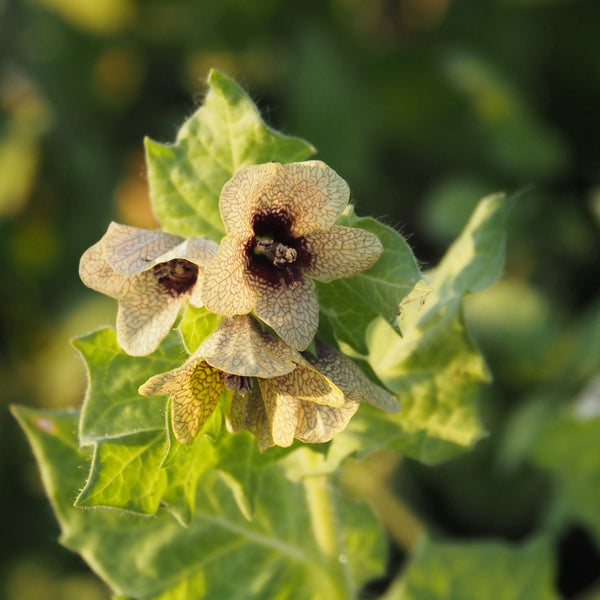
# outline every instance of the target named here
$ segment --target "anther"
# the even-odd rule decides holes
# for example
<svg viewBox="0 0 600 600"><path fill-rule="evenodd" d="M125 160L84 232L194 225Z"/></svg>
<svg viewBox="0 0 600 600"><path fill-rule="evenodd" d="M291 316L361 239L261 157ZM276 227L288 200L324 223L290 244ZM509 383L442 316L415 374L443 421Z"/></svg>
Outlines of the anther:
<svg viewBox="0 0 600 600"><path fill-rule="evenodd" d="M248 392L252 390L253 386L253 381L251 377L243 376L227 373L223 373L223 378L225 386L229 391L233 391L242 396L245 396Z"/></svg>
<svg viewBox="0 0 600 600"><path fill-rule="evenodd" d="M257 240L255 246L255 251L260 254L264 254L275 266L282 268L295 262L298 254L296 249L281 243L270 240Z"/></svg>

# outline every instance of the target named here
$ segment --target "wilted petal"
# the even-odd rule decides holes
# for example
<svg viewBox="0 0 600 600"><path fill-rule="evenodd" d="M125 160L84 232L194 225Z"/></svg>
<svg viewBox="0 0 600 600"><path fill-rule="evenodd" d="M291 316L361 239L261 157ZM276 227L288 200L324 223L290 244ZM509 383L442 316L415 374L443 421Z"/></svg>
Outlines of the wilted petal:
<svg viewBox="0 0 600 600"><path fill-rule="evenodd" d="M79 268L79 275L84 284L92 289L113 297L117 297L122 294L123 289L128 287L129 276L116 273L105 260L101 241L87 249L81 258Z"/></svg>
<svg viewBox="0 0 600 600"><path fill-rule="evenodd" d="M267 378L287 374L294 370L297 363L303 360L299 353L288 346L281 340L266 332L260 331L251 317L245 315L231 318L224 320L215 331L206 338L200 347L199 351L207 362L213 366L225 372L243 376Z"/></svg>
<svg viewBox="0 0 600 600"><path fill-rule="evenodd" d="M321 443L329 441L338 433L344 430L348 423L359 407L359 402L355 401L349 401L340 407L336 407L320 405L310 402L303 401L297 413L298 417L298 421L296 427L295 437L303 442L314 443Z"/></svg>
<svg viewBox="0 0 600 600"><path fill-rule="evenodd" d="M129 354L135 356L144 356L156 350L161 342L170 330L177 316L182 302L182 298L173 296L170 292L158 284L154 275L150 270L130 277L128 282L120 289L119 306L117 317L117 339L120 346Z"/></svg>
<svg viewBox="0 0 600 600"><path fill-rule="evenodd" d="M322 342L317 340L317 359L311 356L307 356L308 360L324 375L341 388L347 399L354 401L363 400L386 412L395 413L401 409L397 400L389 393L369 380L357 365L353 362Z"/></svg>
<svg viewBox="0 0 600 600"><path fill-rule="evenodd" d="M256 316L270 326L287 344L299 350L307 349L318 328L319 308L318 302L312 281L308 278L304 278L289 286L282 284L277 287L273 288L258 280L252 282L257 298L254 310Z"/></svg>
<svg viewBox="0 0 600 600"><path fill-rule="evenodd" d="M338 226L334 226L325 231L318 231L305 236L305 244L313 259L311 264L306 268L305 273L309 276L324 282L328 282L335 279L353 276L371 267L379 257L383 249L382 245L377 236L362 229Z"/></svg>
<svg viewBox="0 0 600 600"><path fill-rule="evenodd" d="M247 430L255 435L259 449L262 452L275 444L271 431L271 426L267 417L263 401L259 391L255 388L243 397L234 393L226 418L226 423L228 430L232 433L239 433L242 431Z"/></svg>
<svg viewBox="0 0 600 600"><path fill-rule="evenodd" d="M202 298L204 305L210 312L227 316L246 314L251 310L255 301L255 293L247 284L245 276L246 262L238 241L233 238L224 237L221 241L219 249L215 257L203 271Z"/></svg>
<svg viewBox="0 0 600 600"><path fill-rule="evenodd" d="M185 239L162 231L152 231L118 224L113 222L101 240L104 256L109 265L117 272L127 275L135 274L145 270L160 262L166 262L161 256L181 244Z"/></svg>
<svg viewBox="0 0 600 600"><path fill-rule="evenodd" d="M139 393L147 396L168 394L171 401L171 413L172 429L177 440L184 444L192 444L198 433L215 410L224 386L221 372L211 367L202 360L192 358L180 367L171 371L157 375L151 378L139 388Z"/></svg>

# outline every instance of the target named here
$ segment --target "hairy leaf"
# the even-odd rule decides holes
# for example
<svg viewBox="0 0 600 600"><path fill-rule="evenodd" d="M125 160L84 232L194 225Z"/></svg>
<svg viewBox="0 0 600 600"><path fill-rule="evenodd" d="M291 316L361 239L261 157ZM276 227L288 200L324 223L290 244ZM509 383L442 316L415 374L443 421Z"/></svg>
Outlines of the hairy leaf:
<svg viewBox="0 0 600 600"><path fill-rule="evenodd" d="M399 305L421 278L413 253L405 240L397 231L371 218L358 218L350 207L337 221L338 225L361 228L376 234L384 248L377 262L368 270L352 277L335 280L329 283L316 282L321 310L321 319L327 321L326 327L331 327L336 338L341 342L347 343L359 353L366 354L365 332L368 326L376 317L381 316L389 323L395 323Z"/></svg>
<svg viewBox="0 0 600 600"><path fill-rule="evenodd" d="M166 437L164 432L158 432L146 432L121 438L116 442L107 442L97 443L94 449L92 467L89 479L74 504L81 507L113 507L153 515L158 509L162 494L166 486L166 473L159 469L166 447Z"/></svg>
<svg viewBox="0 0 600 600"><path fill-rule="evenodd" d="M225 234L218 209L219 196L221 189L234 173L244 166L275 161L284 163L304 160L314 153L314 148L304 140L279 134L265 124L252 100L233 80L213 69L208 78L210 88L203 105L183 124L173 145L164 145L146 138L146 152L151 199L155 214L166 232L184 236L206 237L218 241Z"/></svg>
<svg viewBox="0 0 600 600"><path fill-rule="evenodd" d="M256 490L254 518L249 522L241 513L230 490L215 469L206 473L196 499L196 511L187 528L181 526L168 510L160 509L152 519L121 511L98 508L83 510L72 505L73 492L81 487L90 459L90 449L79 447L75 436L78 413L42 411L16 407L14 413L27 435L38 462L44 484L61 526L61 543L81 554L95 572L107 582L115 595L136 600L176 600L189 597L244 599L250 594L257 600L292 596L301 600L319 600L324 597L351 597L359 585L381 572L383 565L382 539L373 517L364 505L353 503L339 493L331 494L332 505L343 515L343 521L337 523L340 560L329 558L321 553L313 535L303 485L286 479L283 468L276 464L264 469Z"/></svg>
<svg viewBox="0 0 600 600"><path fill-rule="evenodd" d="M354 447L358 449L388 446L427 463L435 463L451 457L472 446L485 432L479 420L476 403L476 392L481 382L489 380L489 376L483 359L469 338L462 315L462 301L465 294L482 289L498 278L502 271L507 203L503 196L492 196L481 201L463 232L428 279L430 290L424 296L419 292L413 293L401 307L400 322L402 337L382 318L374 322L368 332L369 362L377 375L399 398L402 408L395 416L362 408L350 424L346 435L354 438Z"/></svg>
<svg viewBox="0 0 600 600"><path fill-rule="evenodd" d="M138 394L138 387L154 374L170 369L186 356L176 332L171 333L156 351L149 356L139 357L129 356L119 347L114 330L106 328L76 339L72 343L81 353L87 366L89 377L89 384L81 415L79 427L80 443L85 444L146 431L164 430L165 398L161 397L148 398Z"/></svg>

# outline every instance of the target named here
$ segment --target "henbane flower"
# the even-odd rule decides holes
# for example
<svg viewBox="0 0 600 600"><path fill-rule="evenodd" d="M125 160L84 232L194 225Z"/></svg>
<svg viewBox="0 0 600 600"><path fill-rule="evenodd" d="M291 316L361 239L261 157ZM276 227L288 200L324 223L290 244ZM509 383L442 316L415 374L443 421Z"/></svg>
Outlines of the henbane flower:
<svg viewBox="0 0 600 600"><path fill-rule="evenodd" d="M117 299L119 304L117 319L117 341L127 353L136 356L146 355L154 351L172 327L182 303L187 297L191 304L198 307L202 306L200 291L201 269L215 256L218 246L214 242L194 238L186 239L159 231L152 231L111 223L106 233L101 240L86 251L80 261L80 276L85 285Z"/></svg>
<svg viewBox="0 0 600 600"><path fill-rule="evenodd" d="M349 189L345 181L330 168L319 160L287 164L271 163L249 166L237 172L221 191L219 206L226 232L215 258L204 272L202 297L206 308L213 313L230 316L253 313L268 325L290 345L299 350L304 350L315 335L318 325L319 307L312 278L325 282L354 275L372 266L382 252L382 246L376 235L361 229L334 225L349 200Z"/></svg>
<svg viewBox="0 0 600 600"><path fill-rule="evenodd" d="M325 442L344 429L363 398L386 410L396 411L400 407L390 395L367 380L358 368L332 350L322 348L318 359L308 359L271 334L258 329L251 317L242 316L225 320L184 364L177 368L150 378L139 390L142 395L169 394L171 401L171 425L176 438L182 443L191 444L216 407L222 393L227 389L233 392L228 412L228 427L233 433L247 429L256 435L259 448L263 450L273 445L289 446L295 438L307 442Z"/></svg>

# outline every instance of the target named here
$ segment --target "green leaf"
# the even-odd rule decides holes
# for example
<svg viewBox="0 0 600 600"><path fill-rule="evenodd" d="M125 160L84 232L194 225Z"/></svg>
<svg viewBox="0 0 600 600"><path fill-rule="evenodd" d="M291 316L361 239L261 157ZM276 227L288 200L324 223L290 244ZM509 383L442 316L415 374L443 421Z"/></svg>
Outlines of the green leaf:
<svg viewBox="0 0 600 600"><path fill-rule="evenodd" d="M61 526L61 542L73 551L79 552L97 574L105 580L115 595L138 600L177 600L200 597L209 600L253 598L257 600L290 597L301 600L351 597L356 588L383 570L383 537L377 531L376 521L364 505L352 502L340 493L330 496L337 514L343 516L343 523L336 520L341 560L326 557L321 552L312 534L304 487L287 479L284 471L277 463L265 469L257 486L255 516L249 523L240 512L231 493L215 469L207 472L198 491L195 514L186 529L167 510L160 508L153 518L144 517L122 511L97 508L83 510L72 505L73 492L82 487L90 459L89 448L79 448L76 435L77 413L44 411L14 407L13 412L27 435L38 462L45 487Z"/></svg>
<svg viewBox="0 0 600 600"><path fill-rule="evenodd" d="M146 357L132 357L125 353L118 344L114 330L106 328L72 341L73 345L80 351L86 363L89 376L89 384L83 407L79 426L80 442L84 444L146 431L164 430L165 416L165 397L145 397L138 394L138 387L153 375L168 370L183 361L183 351L180 338L176 332L172 332L155 352Z"/></svg>
<svg viewBox="0 0 600 600"><path fill-rule="evenodd" d="M154 211L164 230L176 235L204 237L218 241L225 234L218 209L218 202L221 189L237 170L248 165L276 161L284 163L304 160L314 153L314 148L302 139L282 135L269 128L262 119L256 106L245 92L231 79L213 69L208 78L210 88L203 105L182 126L173 145L165 145L146 139L146 153L150 191Z"/></svg>
<svg viewBox="0 0 600 600"><path fill-rule="evenodd" d="M219 323L219 317L208 311L203 307L199 308L188 306L180 323L179 327L185 347L190 354L194 353L208 335L213 332Z"/></svg>
<svg viewBox="0 0 600 600"><path fill-rule="evenodd" d="M600 505L598 501L600 497L600 468L597 451L600 438L600 416L598 416L598 388L595 392L596 417L582 418L572 414L565 414L548 420L542 427L535 441L531 452L535 463L549 472L555 481L557 493L563 498L567 506L567 510L571 517L582 522L589 527L600 546Z"/></svg>
<svg viewBox="0 0 600 600"><path fill-rule="evenodd" d="M89 478L74 505L81 507L112 507L147 514L154 514L158 509L162 494L166 486L166 473L159 469L166 447L166 437L164 432L145 432L121 438L116 442L105 442L96 444Z"/></svg>
<svg viewBox="0 0 600 600"><path fill-rule="evenodd" d="M325 328L329 325L338 341L349 345L361 354L366 354L365 332L368 326L376 317L381 316L390 323L395 323L399 305L421 278L413 253L404 238L396 231L372 218L358 218L350 206L336 223L343 226L362 228L377 235L384 248L377 262L368 270L352 277L336 280L326 284L316 282L321 310L321 319L326 321Z"/></svg>
<svg viewBox="0 0 600 600"><path fill-rule="evenodd" d="M447 301L487 288L501 276L504 267L506 228L506 221L509 208L514 199L509 199L503 194L495 194L481 200L462 233L450 248L432 275L430 284L439 296Z"/></svg>
<svg viewBox="0 0 600 600"><path fill-rule="evenodd" d="M406 570L382 600L480 600L486 598L497 600L520 600L524 598L534 598L538 600L560 600L554 588L554 570L551 549L546 540L536 540L524 546L514 546L498 542L449 543L426 540L415 554Z"/></svg>
<svg viewBox="0 0 600 600"><path fill-rule="evenodd" d="M490 379L485 362L469 338L462 315L462 303L464 294L482 289L493 282L502 272L507 203L502 196L492 196L481 201L461 235L452 246L428 280L431 289L426 296L417 291L401 307L400 324L402 337L383 319L376 320L367 331L368 360L376 374L387 387L399 396L402 409L398 414L391 415L363 407L353 419L344 435L354 437L354 449L372 449L383 446L391 447L426 463L436 463L449 458L471 447L485 432L479 420L476 402L476 393L481 383Z"/></svg>
<svg viewBox="0 0 600 600"><path fill-rule="evenodd" d="M142 514L152 515L156 513L160 505L168 506L175 517L184 525L189 524L195 509L197 484L200 478L208 469L216 465L220 458L210 435L200 434L191 446L180 444L174 437L169 423L167 436L164 429L156 432L145 432L120 438L114 442L95 443L90 476L74 505L81 507L95 507L116 508ZM223 418L217 413L207 425L206 430L220 430Z"/></svg>

